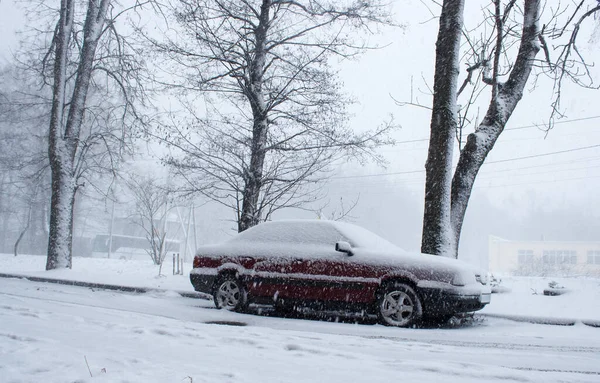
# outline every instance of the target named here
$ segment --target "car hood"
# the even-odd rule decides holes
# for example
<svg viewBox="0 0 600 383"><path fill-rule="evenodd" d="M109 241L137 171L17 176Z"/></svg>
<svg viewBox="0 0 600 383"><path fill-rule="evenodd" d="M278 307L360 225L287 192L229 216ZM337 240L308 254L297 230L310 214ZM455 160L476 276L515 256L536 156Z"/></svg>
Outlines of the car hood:
<svg viewBox="0 0 600 383"><path fill-rule="evenodd" d="M465 262L452 258L428 254L405 251L399 248L384 251L378 250L361 249L356 248L353 256L349 257L352 261L372 265L379 265L388 268L390 274L397 272L409 272L419 280L423 279L443 282L448 283L455 283L463 285L476 283L476 275L483 275L483 273L476 267Z"/></svg>

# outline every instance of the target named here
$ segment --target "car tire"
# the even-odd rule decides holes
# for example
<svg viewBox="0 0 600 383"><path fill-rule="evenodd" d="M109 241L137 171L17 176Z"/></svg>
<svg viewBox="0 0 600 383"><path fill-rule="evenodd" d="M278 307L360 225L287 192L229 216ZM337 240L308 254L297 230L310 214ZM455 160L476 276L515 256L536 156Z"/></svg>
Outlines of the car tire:
<svg viewBox="0 0 600 383"><path fill-rule="evenodd" d="M248 304L247 292L243 284L239 279L232 275L223 275L218 278L213 289L213 296L215 305L217 309L223 309L231 311L242 312L246 311Z"/></svg>
<svg viewBox="0 0 600 383"><path fill-rule="evenodd" d="M383 287L377 301L377 314L381 323L388 326L403 327L410 327L420 320L422 316L422 305L420 299L414 289L409 284L398 282L394 282Z"/></svg>

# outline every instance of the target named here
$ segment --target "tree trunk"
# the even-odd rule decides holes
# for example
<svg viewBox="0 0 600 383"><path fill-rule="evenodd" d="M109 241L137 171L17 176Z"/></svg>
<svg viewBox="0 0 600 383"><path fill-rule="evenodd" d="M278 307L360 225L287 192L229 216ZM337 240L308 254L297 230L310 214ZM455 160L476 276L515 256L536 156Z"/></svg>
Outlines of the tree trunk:
<svg viewBox="0 0 600 383"><path fill-rule="evenodd" d="M72 264L72 248L73 222L75 191L74 178L71 171L62 170L62 166L53 165L52 168L52 190L48 247L48 254L46 266L46 270L61 268L71 268ZM57 154L51 154L51 163L60 162L53 158Z"/></svg>
<svg viewBox="0 0 600 383"><path fill-rule="evenodd" d="M460 235L468 203L476 177L487 156L493 147L521 98L533 66L535 57L540 49L538 42L539 29L538 25L539 13L542 0L525 0L523 27L519 50L515 64L506 83L498 86L496 91L493 95L485 117L474 133L469 135L465 146L461 153L452 183L451 214L452 230L454 234L454 242L453 255L457 258Z"/></svg>
<svg viewBox="0 0 600 383"><path fill-rule="evenodd" d="M2 174L2 177L0 179L0 219L2 223L0 231L0 254L4 251L6 240L6 236L8 228L8 213L5 209L5 204L6 206L5 199L6 199L5 194L6 185L5 184L5 174Z"/></svg>
<svg viewBox="0 0 600 383"><path fill-rule="evenodd" d="M459 64L460 42L463 24L464 0L445 0L443 3L436 46L436 58L434 82L434 92L429 149L426 166L425 203L421 251L425 253L450 256L454 247L454 236L450 222L450 202L452 171L452 156L457 124L457 79L459 72Z"/></svg>
<svg viewBox="0 0 600 383"><path fill-rule="evenodd" d="M58 30L55 36L55 51L53 96L49 134L49 158L52 175L52 181L51 214L46 269L65 268L71 268L72 218L72 205L68 202L73 200L74 189L71 184L72 180L71 165L67 170L69 155L63 139L62 126L63 128L64 105L67 76L66 72L67 68L68 50L72 32L74 13L74 0L62 0Z"/></svg>
<svg viewBox="0 0 600 383"><path fill-rule="evenodd" d="M62 0L58 31L55 37L55 52L53 98L49 138L49 155L52 178L52 191L48 248L47 270L58 268L71 268L72 254L73 219L76 188L75 160L85 108L85 104L91 76L96 49L105 21L105 16L110 0L89 0L83 31L83 44L78 64L73 92L68 109L68 117L65 125L64 116L67 77L66 71L69 54L68 49L72 32L74 9L74 0Z"/></svg>
<svg viewBox="0 0 600 383"><path fill-rule="evenodd" d="M271 5L271 0L263 0L261 8L259 23L255 31L255 55L249 66L249 77L245 92L250 103L253 115L253 130L250 165L246 172L241 214L238 224L238 232L241 232L259 223L261 219L261 210L258 205L262 184L264 162L266 154L267 132L268 132L267 109L262 88L263 76L266 59L266 45L269 22L269 12Z"/></svg>
<svg viewBox="0 0 600 383"><path fill-rule="evenodd" d="M25 227L21 232L19 236L14 245L14 256L16 257L18 254L18 248L21 241L24 236L29 228L31 223L32 210L32 206L30 204L28 211L26 225Z"/></svg>
<svg viewBox="0 0 600 383"><path fill-rule="evenodd" d="M243 194L242 209L240 220L238 224L238 232L241 232L259 223L261 219L261 212L258 205L262 184L263 168L266 153L264 149L266 145L267 125L266 119L255 117L255 121L253 129L253 137L251 159Z"/></svg>

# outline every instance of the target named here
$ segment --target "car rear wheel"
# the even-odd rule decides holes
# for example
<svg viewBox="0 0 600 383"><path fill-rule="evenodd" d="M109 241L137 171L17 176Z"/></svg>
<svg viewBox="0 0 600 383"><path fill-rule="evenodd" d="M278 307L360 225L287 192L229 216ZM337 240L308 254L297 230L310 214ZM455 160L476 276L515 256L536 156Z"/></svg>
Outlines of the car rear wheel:
<svg viewBox="0 0 600 383"><path fill-rule="evenodd" d="M396 282L385 287L378 301L378 315L381 322L385 325L400 327L408 327L412 325L420 319L422 315L422 306L419 298L415 291L410 285L404 283Z"/></svg>
<svg viewBox="0 0 600 383"><path fill-rule="evenodd" d="M215 285L214 293L213 294L215 306L219 309L223 309L240 312L245 310L247 307L247 293L241 281L235 277L230 275L226 275L218 279Z"/></svg>

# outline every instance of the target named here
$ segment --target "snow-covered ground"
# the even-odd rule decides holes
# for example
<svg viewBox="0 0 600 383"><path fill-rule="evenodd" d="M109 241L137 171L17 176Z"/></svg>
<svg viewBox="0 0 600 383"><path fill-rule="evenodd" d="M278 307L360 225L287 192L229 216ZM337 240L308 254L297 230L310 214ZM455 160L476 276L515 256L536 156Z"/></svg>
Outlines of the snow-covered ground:
<svg viewBox="0 0 600 383"><path fill-rule="evenodd" d="M567 318L600 321L600 279L584 277L575 278L507 277L502 280L501 285L510 291L499 294L493 294L492 303L481 311L490 314L515 315L536 317L557 318ZM569 291L561 296L547 296L543 294L544 289L548 287L548 283L555 281Z"/></svg>
<svg viewBox="0 0 600 383"><path fill-rule="evenodd" d="M573 326L538 325L485 317L467 326L437 329L399 329L375 325L339 323L238 314L214 309L211 301L184 298L168 291L139 294L117 292L3 278L0 282L0 382L358 382L395 380L427 382L600 382L600 329L578 323ZM75 258L73 270L44 272L45 257L0 255L0 272L174 290L192 290L186 275L172 276L170 264L164 269L165 277L156 278L157 270L150 262ZM526 278L505 279L502 284L512 289L508 294L494 294L492 302L484 311L495 313L600 319L600 281L591 279L561 279L556 281L570 288L570 293L557 297L542 296L541 292L549 280Z"/></svg>

